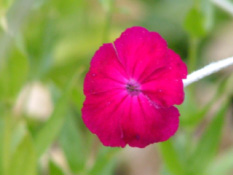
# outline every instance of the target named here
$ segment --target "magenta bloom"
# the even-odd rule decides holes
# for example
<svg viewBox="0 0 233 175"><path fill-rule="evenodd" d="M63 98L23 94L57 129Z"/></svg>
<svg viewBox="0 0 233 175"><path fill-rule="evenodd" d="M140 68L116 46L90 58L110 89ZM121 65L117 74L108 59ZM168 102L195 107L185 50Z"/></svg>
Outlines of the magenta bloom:
<svg viewBox="0 0 233 175"><path fill-rule="evenodd" d="M103 44L95 54L90 64L90 69L86 76L84 83L84 91L86 98L82 110L82 117L84 122L91 132L97 135L101 141L106 146L119 147L123 147L127 144L133 147L144 147L152 143L164 141L170 138L177 131L179 124L179 111L173 105L178 105L182 103L184 99L184 92L182 79L186 78L187 74L187 68L178 55L167 47L166 41L156 32L150 32L146 29L141 27L133 27L128 29L113 43Z"/></svg>

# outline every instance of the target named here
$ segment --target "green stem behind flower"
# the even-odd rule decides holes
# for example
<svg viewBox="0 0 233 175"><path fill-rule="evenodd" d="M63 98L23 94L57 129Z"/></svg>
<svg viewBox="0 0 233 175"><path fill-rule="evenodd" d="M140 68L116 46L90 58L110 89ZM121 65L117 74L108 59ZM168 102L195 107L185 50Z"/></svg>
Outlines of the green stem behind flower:
<svg viewBox="0 0 233 175"><path fill-rule="evenodd" d="M198 49L199 39L198 39L194 37L190 37L189 46L189 60L188 65L189 71L194 71L196 67L197 59Z"/></svg>

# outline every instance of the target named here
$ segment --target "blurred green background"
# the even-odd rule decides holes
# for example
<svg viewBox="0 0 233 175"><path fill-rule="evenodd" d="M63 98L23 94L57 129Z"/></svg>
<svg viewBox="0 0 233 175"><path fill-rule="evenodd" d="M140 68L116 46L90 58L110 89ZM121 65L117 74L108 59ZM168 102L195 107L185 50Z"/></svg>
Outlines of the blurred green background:
<svg viewBox="0 0 233 175"><path fill-rule="evenodd" d="M233 55L233 1L226 0L86 0L0 0L0 175L143 175L233 175L233 80L232 67L209 77L187 88L185 102L179 108L181 113L179 130L173 138L166 142L151 145L144 149L126 147L125 149L104 147L85 127L82 121L80 112L84 98L82 89L84 76L88 70L90 61L96 50L105 42L113 42L127 28L133 26L142 26L151 31L157 31L167 40L168 46L177 52L187 64L190 72L211 62L228 57Z"/></svg>

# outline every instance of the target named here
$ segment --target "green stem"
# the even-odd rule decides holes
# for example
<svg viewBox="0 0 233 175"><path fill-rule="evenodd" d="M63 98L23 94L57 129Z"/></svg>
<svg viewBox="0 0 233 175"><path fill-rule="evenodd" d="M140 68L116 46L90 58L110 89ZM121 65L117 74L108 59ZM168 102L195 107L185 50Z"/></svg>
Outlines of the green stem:
<svg viewBox="0 0 233 175"><path fill-rule="evenodd" d="M188 64L189 72L191 72L195 70L197 61L197 55L198 49L199 39L192 37L190 37L189 48L189 60Z"/></svg>

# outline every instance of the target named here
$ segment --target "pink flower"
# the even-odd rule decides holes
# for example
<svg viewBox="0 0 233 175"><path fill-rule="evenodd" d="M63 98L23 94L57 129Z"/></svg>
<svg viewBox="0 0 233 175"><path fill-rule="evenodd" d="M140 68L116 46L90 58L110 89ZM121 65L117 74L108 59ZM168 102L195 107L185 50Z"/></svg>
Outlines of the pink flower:
<svg viewBox="0 0 233 175"><path fill-rule="evenodd" d="M105 146L120 147L124 147L128 144L133 147L144 147L152 143L165 141L171 137L177 131L179 124L179 111L173 105L178 105L182 103L184 99L184 92L182 79L186 78L187 72L186 66L175 52L168 48L165 40L157 32L150 32L146 29L141 27L133 27L128 29L113 43L103 44L95 54L90 64L90 69L86 76L84 83L84 93L86 97L82 110L82 117L84 122L91 132L97 135L101 141Z"/></svg>

